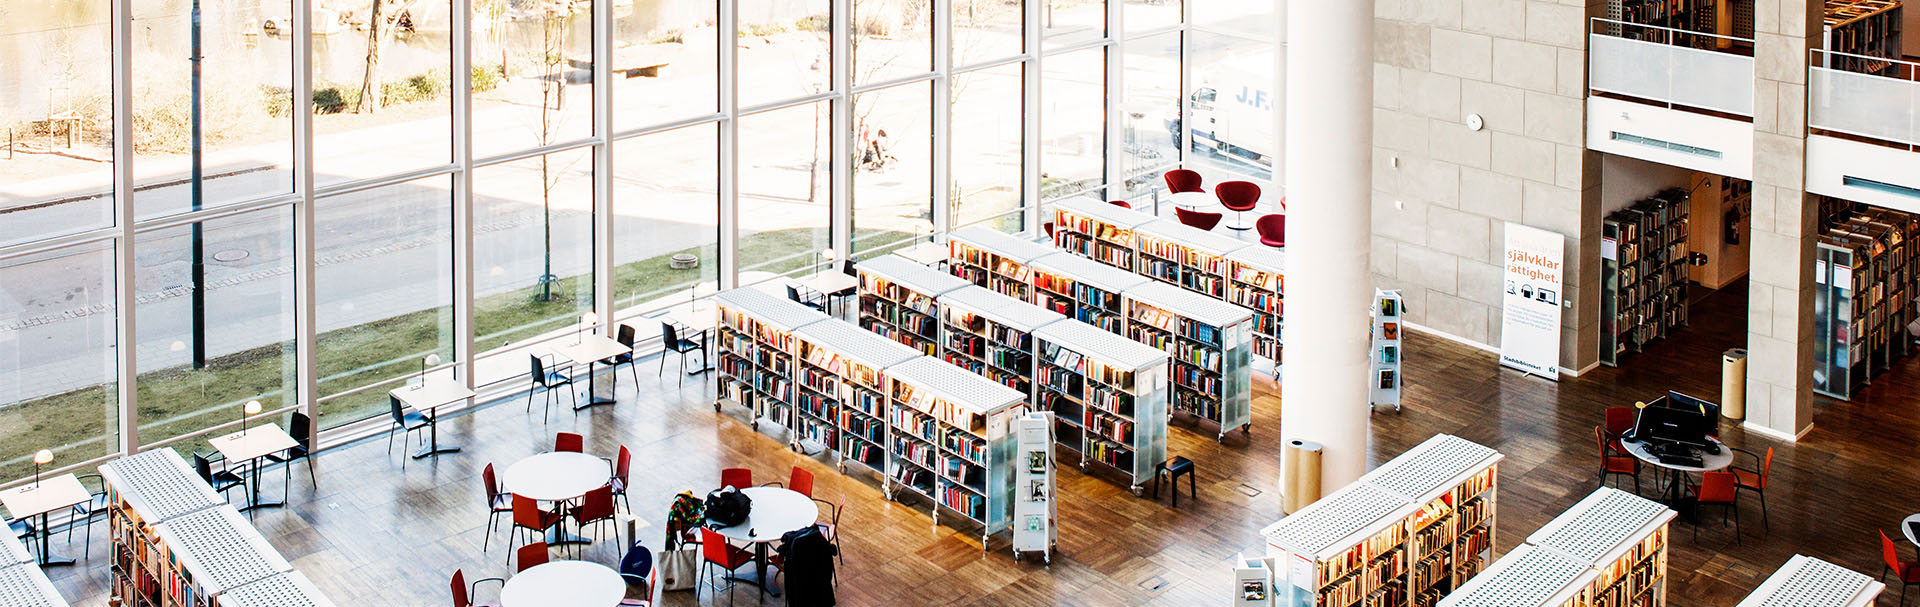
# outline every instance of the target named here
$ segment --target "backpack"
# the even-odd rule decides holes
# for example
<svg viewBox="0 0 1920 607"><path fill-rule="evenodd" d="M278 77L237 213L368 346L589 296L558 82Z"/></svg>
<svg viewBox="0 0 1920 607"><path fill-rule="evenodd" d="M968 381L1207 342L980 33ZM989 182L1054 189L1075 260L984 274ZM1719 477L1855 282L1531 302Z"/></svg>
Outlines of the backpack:
<svg viewBox="0 0 1920 607"><path fill-rule="evenodd" d="M735 488L729 486L709 493L705 502L705 517L708 524L714 527L728 527L744 523L750 514L751 506L750 498Z"/></svg>

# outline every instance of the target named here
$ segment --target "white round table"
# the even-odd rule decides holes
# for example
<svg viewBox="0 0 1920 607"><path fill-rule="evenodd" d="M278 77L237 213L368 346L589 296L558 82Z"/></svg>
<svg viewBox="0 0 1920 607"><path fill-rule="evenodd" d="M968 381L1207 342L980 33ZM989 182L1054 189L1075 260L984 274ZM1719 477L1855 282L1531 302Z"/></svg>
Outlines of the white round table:
<svg viewBox="0 0 1920 607"><path fill-rule="evenodd" d="M817 503L805 495L795 491L779 487L751 487L740 490L749 498L751 504L747 520L740 524L728 527L715 527L713 531L732 540L752 543L755 551L755 570L751 578L744 574L730 575L727 579L754 584L774 596L780 596L778 589L769 588L767 571L767 548L770 543L778 541L786 533L813 525L818 521L819 511Z"/></svg>
<svg viewBox="0 0 1920 607"><path fill-rule="evenodd" d="M572 607L615 607L625 598L627 587L625 580L614 570L600 564L584 561L562 560L535 566L512 576L504 585L500 597L502 607L549 607L562 605Z"/></svg>
<svg viewBox="0 0 1920 607"><path fill-rule="evenodd" d="M523 458L510 466L506 472L506 486L509 492L542 501L564 501L579 497L592 490L608 483L610 476L609 468L604 460L588 454L568 452L550 452Z"/></svg>
<svg viewBox="0 0 1920 607"><path fill-rule="evenodd" d="M1920 523L1920 513L1908 516L1901 524L1901 529L1910 543L1914 543L1918 547L1920 547L1920 536L1916 536L1913 526L1916 523Z"/></svg>
<svg viewBox="0 0 1920 607"><path fill-rule="evenodd" d="M1210 206L1216 206L1221 204L1217 196L1208 192L1175 192L1169 194L1170 201L1176 206L1190 210Z"/></svg>
<svg viewBox="0 0 1920 607"><path fill-rule="evenodd" d="M1730 466L1733 460L1733 451L1715 438L1707 438L1710 443L1719 447L1718 454L1696 449L1695 453L1701 458L1701 466L1666 463L1660 460L1653 452L1649 443L1630 439L1623 439L1619 442L1625 450L1639 460L1668 471L1666 485L1662 490L1662 498L1670 506L1677 506L1684 497L1683 481L1687 480L1686 474L1722 470Z"/></svg>

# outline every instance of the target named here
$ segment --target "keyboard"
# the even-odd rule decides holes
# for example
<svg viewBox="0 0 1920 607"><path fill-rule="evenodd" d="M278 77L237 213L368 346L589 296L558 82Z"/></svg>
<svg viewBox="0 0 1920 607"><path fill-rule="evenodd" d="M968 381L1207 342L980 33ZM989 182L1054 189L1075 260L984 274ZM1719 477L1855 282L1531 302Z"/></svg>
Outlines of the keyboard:
<svg viewBox="0 0 1920 607"><path fill-rule="evenodd" d="M1689 454L1661 454L1657 457L1662 463L1673 466L1702 467L1704 462L1700 456Z"/></svg>

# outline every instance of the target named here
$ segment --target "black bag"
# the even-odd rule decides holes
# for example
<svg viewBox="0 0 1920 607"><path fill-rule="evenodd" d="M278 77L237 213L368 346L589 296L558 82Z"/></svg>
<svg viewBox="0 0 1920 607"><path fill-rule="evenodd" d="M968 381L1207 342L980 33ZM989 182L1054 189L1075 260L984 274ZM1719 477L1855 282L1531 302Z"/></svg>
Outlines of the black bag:
<svg viewBox="0 0 1920 607"><path fill-rule="evenodd" d="M818 526L809 526L783 534L779 552L784 562L786 601L790 607L831 607L836 604L834 588L836 550L822 535Z"/></svg>
<svg viewBox="0 0 1920 607"><path fill-rule="evenodd" d="M709 493L705 501L705 517L708 524L714 527L728 527L744 523L748 518L751 508L750 498L734 487L725 487Z"/></svg>

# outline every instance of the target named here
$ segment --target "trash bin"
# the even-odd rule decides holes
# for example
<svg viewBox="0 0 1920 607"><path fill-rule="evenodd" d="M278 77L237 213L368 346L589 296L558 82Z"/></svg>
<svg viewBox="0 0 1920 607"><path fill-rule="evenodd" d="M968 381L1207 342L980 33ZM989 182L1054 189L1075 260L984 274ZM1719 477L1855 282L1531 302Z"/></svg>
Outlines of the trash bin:
<svg viewBox="0 0 1920 607"><path fill-rule="evenodd" d="M1723 377L1721 397L1721 409L1723 417L1734 420L1744 420L1744 415L1746 388L1745 384L1748 350L1741 348L1734 348L1723 353Z"/></svg>
<svg viewBox="0 0 1920 607"><path fill-rule="evenodd" d="M1323 446L1314 442L1295 439L1287 442L1283 450L1282 471L1283 514L1291 514L1318 500L1320 496L1321 458Z"/></svg>

